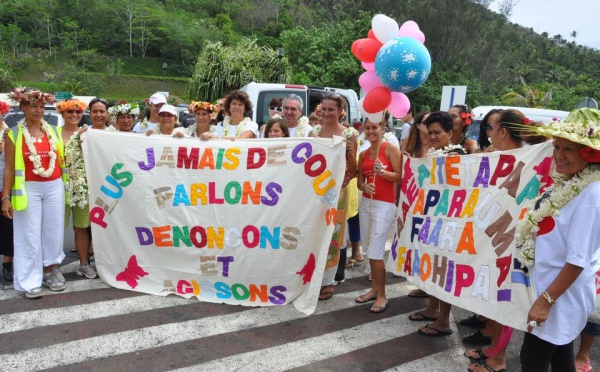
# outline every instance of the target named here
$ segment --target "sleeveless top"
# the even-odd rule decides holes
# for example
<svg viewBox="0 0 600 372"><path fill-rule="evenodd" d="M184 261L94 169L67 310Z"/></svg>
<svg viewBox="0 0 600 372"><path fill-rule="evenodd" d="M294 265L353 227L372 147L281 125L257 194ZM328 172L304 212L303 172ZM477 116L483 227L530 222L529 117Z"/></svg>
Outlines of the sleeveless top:
<svg viewBox="0 0 600 372"><path fill-rule="evenodd" d="M375 176L374 163L376 159L370 159L369 150L367 149L363 158L362 167L362 171L365 181L365 182L372 183L374 178L375 184L376 192L372 199L386 202L395 203L396 199L396 188L393 182L386 179L380 175ZM385 150L388 144L387 142L382 142L378 155L379 159L383 165L383 170L392 171L393 169L392 164L385 158ZM363 197L371 200L371 195L363 192Z"/></svg>

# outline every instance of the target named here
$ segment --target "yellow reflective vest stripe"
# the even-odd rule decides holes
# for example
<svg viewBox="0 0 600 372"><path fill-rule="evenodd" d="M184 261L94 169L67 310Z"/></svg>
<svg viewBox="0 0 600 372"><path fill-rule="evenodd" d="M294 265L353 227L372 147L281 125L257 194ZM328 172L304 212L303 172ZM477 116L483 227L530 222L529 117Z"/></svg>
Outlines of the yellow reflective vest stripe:
<svg viewBox="0 0 600 372"><path fill-rule="evenodd" d="M15 174L13 186L11 194L11 203L14 210L23 210L27 208L27 195L25 185L25 165L23 155L23 145L24 141L23 137L22 126L19 125L14 127L9 131L8 136L15 146ZM58 153L58 163L61 170L63 183L66 183L66 175L64 161L64 146L62 138L62 128L51 125L52 130L49 135L56 137L56 141Z"/></svg>

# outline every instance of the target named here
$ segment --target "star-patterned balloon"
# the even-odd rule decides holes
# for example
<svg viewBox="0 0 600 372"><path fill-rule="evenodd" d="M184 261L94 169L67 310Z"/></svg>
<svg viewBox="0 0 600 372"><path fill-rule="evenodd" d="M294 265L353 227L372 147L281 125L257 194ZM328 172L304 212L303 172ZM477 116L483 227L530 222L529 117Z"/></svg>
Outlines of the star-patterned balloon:
<svg viewBox="0 0 600 372"><path fill-rule="evenodd" d="M389 41L380 48L375 61L375 71L382 84L392 91L405 93L413 91L422 85L427 79L431 70L431 57L426 47L416 39L409 37L396 37Z"/></svg>

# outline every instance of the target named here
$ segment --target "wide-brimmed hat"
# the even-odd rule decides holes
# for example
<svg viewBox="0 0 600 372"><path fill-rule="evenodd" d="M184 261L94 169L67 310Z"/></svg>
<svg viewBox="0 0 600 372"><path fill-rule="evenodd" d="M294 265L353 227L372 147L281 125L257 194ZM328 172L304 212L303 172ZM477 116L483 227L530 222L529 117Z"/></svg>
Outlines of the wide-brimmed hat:
<svg viewBox="0 0 600 372"><path fill-rule="evenodd" d="M538 127L529 128L536 131L540 134L550 137L560 137L577 143L582 144L595 150L600 150L600 110L587 108L573 110L564 120L553 120Z"/></svg>

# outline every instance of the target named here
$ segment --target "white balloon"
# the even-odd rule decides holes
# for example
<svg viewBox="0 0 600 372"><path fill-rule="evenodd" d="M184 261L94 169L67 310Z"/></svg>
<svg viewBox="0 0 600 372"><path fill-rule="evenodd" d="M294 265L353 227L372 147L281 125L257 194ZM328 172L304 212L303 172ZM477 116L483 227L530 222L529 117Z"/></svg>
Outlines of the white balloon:
<svg viewBox="0 0 600 372"><path fill-rule="evenodd" d="M383 44L397 36L399 29L397 22L393 19L385 15L381 14L378 14L373 17L372 22L372 28L375 35L378 40Z"/></svg>
<svg viewBox="0 0 600 372"><path fill-rule="evenodd" d="M366 113L367 118L373 123L380 123L383 119L383 115L384 111L379 111L381 112L373 113Z"/></svg>
<svg viewBox="0 0 600 372"><path fill-rule="evenodd" d="M357 103L357 107L360 113L361 112L365 117L367 114L367 113L364 109L363 105L365 97L362 97Z"/></svg>

